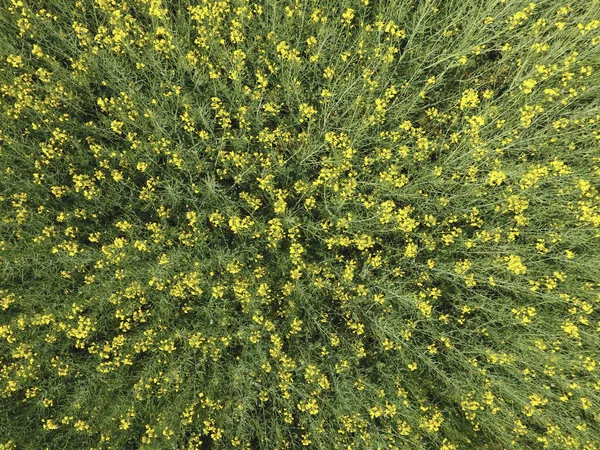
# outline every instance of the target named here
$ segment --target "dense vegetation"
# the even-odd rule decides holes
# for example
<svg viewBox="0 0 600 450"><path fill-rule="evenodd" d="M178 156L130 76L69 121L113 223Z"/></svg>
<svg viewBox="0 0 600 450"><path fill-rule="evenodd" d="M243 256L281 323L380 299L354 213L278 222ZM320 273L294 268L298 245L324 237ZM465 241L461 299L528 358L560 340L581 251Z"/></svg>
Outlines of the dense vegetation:
<svg viewBox="0 0 600 450"><path fill-rule="evenodd" d="M249 2L245 0L5 0L0 15L0 449L403 449L599 449L600 441L600 2L549 0L310 0Z"/></svg>

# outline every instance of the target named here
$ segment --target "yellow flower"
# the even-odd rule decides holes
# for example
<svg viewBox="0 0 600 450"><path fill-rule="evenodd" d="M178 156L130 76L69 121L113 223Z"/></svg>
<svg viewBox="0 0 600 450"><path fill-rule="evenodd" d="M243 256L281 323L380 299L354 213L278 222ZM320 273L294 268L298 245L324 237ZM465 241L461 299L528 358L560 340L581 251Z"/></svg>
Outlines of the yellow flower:
<svg viewBox="0 0 600 450"><path fill-rule="evenodd" d="M463 110L470 108L476 108L479 104L478 92L471 88L464 91L460 103L460 109Z"/></svg>
<svg viewBox="0 0 600 450"><path fill-rule="evenodd" d="M9 55L7 58L7 62L13 66L14 68L18 68L23 67L23 60L21 56L19 55Z"/></svg>
<svg viewBox="0 0 600 450"><path fill-rule="evenodd" d="M506 258L508 264L507 266L508 270L518 275L521 274L526 274L527 270L527 267L523 264L521 259L519 256L515 255L511 255Z"/></svg>
<svg viewBox="0 0 600 450"><path fill-rule="evenodd" d="M36 56L36 57L40 58L44 56L44 54L41 48L41 47L36 44L34 44L31 51L32 55Z"/></svg>
<svg viewBox="0 0 600 450"><path fill-rule="evenodd" d="M115 120L113 120L110 125L111 129L116 133L120 133L124 124L125 123Z"/></svg>
<svg viewBox="0 0 600 450"><path fill-rule="evenodd" d="M524 92L522 93L528 94L532 92L537 82L535 79L525 79L520 87L520 89Z"/></svg>
<svg viewBox="0 0 600 450"><path fill-rule="evenodd" d="M221 226L219 225L224 222L225 219L218 209L208 217L211 224L215 227Z"/></svg>
<svg viewBox="0 0 600 450"><path fill-rule="evenodd" d="M166 16L167 12L167 10L163 7L162 2L161 0L150 0L150 4L149 13L150 15L155 17L162 18Z"/></svg>
<svg viewBox="0 0 600 450"><path fill-rule="evenodd" d="M492 170L488 175L488 184L491 185L500 185L507 177L505 173L501 171L497 170Z"/></svg>
<svg viewBox="0 0 600 450"><path fill-rule="evenodd" d="M341 21L344 25L349 26L350 26L351 22L354 17L354 9L348 7L342 15L342 17Z"/></svg>
<svg viewBox="0 0 600 450"><path fill-rule="evenodd" d="M313 107L306 103L303 103L299 105L300 118L299 120L301 123L310 119L317 113L317 110Z"/></svg>

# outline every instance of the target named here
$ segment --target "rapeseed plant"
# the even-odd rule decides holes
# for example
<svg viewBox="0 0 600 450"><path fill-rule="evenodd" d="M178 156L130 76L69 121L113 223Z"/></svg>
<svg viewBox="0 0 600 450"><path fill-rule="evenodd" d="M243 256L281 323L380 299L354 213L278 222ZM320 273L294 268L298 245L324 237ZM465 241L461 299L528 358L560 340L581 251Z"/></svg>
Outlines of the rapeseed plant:
<svg viewBox="0 0 600 450"><path fill-rule="evenodd" d="M76 0L7 0L0 17L0 449L399 449L598 449L600 445L600 193L600 89L600 1L514 0L285 1L211 0Z"/></svg>

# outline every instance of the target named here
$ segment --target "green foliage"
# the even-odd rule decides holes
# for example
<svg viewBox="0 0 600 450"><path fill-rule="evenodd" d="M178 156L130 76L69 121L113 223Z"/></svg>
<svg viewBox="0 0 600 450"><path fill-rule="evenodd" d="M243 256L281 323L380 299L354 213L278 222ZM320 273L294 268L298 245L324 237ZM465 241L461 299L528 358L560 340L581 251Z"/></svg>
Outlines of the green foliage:
<svg viewBox="0 0 600 450"><path fill-rule="evenodd" d="M170 2L158 0L9 1L0 15L0 449L441 449L597 449L600 438L600 192L600 3L514 0L286 1L207 0Z"/></svg>

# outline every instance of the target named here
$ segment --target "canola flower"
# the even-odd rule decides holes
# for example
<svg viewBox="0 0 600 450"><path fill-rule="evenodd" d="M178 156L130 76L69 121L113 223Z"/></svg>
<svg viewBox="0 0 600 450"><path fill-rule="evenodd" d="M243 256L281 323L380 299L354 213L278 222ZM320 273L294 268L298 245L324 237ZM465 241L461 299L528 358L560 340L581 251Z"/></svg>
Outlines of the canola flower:
<svg viewBox="0 0 600 450"><path fill-rule="evenodd" d="M77 0L8 0L0 12L0 395L0 449L345 449L559 449L596 450L600 448L600 193L600 115L597 107L600 64L600 3L516 0L376 2L372 0L251 2L246 0Z"/></svg>

